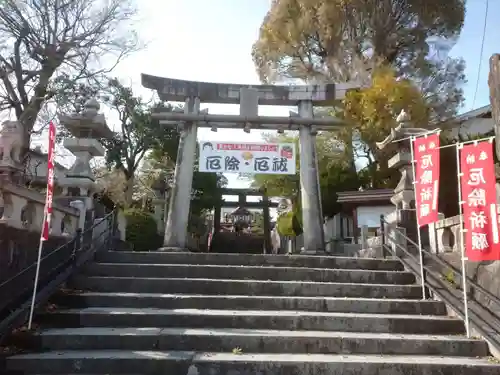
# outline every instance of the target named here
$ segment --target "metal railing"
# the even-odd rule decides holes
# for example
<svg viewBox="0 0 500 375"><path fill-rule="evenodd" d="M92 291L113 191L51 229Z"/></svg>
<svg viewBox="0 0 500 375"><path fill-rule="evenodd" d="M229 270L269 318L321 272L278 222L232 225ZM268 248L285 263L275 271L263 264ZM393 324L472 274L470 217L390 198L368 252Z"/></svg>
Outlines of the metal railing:
<svg viewBox="0 0 500 375"><path fill-rule="evenodd" d="M88 261L94 258L96 252L112 246L112 242L116 228L116 211L113 211L84 231L77 231L76 235L67 242L54 250L42 255L40 263L39 281L35 301L35 306L39 306L45 303L76 270ZM25 324L28 319L31 305L37 263L35 262L14 276L0 284L0 343L15 329Z"/></svg>
<svg viewBox="0 0 500 375"><path fill-rule="evenodd" d="M423 281L427 291L423 299L430 298L429 292L432 293L454 310L457 315L463 319L466 317L463 296L463 284L454 280L462 280L462 272L442 258L424 248L420 248L417 243L408 237L401 229L392 224L388 223L382 215L380 220L381 244L384 258L391 255L399 259L407 269L415 274L419 282ZM468 276L466 276L467 284L466 286L469 300L468 307L469 324L494 347L500 350L500 302L500 298L479 284ZM479 301L475 298L471 298L474 291L486 297L497 309L492 309ZM388 236L390 228L393 234L392 239ZM449 272L455 276L450 277ZM423 265L419 260L423 259ZM422 250L422 257L419 256Z"/></svg>

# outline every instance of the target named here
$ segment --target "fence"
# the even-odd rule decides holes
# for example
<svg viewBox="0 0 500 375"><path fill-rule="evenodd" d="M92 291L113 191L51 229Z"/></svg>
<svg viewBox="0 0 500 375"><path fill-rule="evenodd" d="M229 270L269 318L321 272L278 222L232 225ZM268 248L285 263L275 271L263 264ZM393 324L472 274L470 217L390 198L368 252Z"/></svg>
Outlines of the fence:
<svg viewBox="0 0 500 375"><path fill-rule="evenodd" d="M380 230L384 257L392 255L399 259L407 269L413 272L425 287L423 298L430 298L429 292L447 304L461 318L466 319L466 312L463 297L464 286L469 297L468 310L468 320L472 328L476 330L490 345L500 352L500 303L499 298L467 276L465 286L458 280L462 280L462 272L438 256L424 248L420 248L417 243L409 238L401 227L389 223L382 215ZM497 307L492 308L472 297L474 293L481 294ZM454 277L449 277L451 272ZM419 256L422 251L422 257Z"/></svg>
<svg viewBox="0 0 500 375"><path fill-rule="evenodd" d="M49 253L41 257L38 290L34 305L38 306L46 302L51 295L82 265L93 258L96 252L112 246L113 236L116 230L116 210L99 220L94 225L83 232L77 231L76 235L67 242ZM30 309L37 263L35 262L4 282L0 283L0 342L15 328L21 326L27 321Z"/></svg>

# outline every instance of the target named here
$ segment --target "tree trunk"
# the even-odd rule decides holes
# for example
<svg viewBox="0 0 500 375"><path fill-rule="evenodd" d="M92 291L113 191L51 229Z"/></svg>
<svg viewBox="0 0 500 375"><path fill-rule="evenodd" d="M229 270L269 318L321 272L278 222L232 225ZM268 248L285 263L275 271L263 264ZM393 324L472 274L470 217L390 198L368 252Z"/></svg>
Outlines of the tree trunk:
<svg viewBox="0 0 500 375"><path fill-rule="evenodd" d="M135 181L135 179L133 175L131 176L127 176L125 191L125 206L130 207L133 201L133 189Z"/></svg>
<svg viewBox="0 0 500 375"><path fill-rule="evenodd" d="M495 138L496 148L496 154L499 159L500 157L500 54L494 54L490 59L490 69L488 82L490 94L490 101L492 112L492 116L494 123Z"/></svg>
<svg viewBox="0 0 500 375"><path fill-rule="evenodd" d="M33 91L33 95L29 101L30 102L24 104L22 113L17 120L23 125L23 144L21 150L21 160L23 160L26 168L27 166L28 156L30 148L31 135L39 113L45 101L48 100L47 95L47 90L50 79L62 62L54 66L44 66L40 74L38 83L37 84ZM18 86L22 84L22 82L17 82Z"/></svg>

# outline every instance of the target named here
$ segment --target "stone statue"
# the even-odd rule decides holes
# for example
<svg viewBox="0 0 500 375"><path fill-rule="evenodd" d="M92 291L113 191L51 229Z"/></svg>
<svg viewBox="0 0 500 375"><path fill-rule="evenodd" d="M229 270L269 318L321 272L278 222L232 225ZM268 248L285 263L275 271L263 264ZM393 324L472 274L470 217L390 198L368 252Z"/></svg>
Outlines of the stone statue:
<svg viewBox="0 0 500 375"><path fill-rule="evenodd" d="M390 134L382 141L375 144L381 150L385 148L389 144L396 141L414 136L423 134L428 131L428 129L418 128L412 127L409 114L406 111L402 110L396 119L398 125L394 128L392 128Z"/></svg>
<svg viewBox="0 0 500 375"><path fill-rule="evenodd" d="M291 200L286 198L284 198L280 200L278 204L277 211L278 215L288 212L292 211L293 206Z"/></svg>
<svg viewBox="0 0 500 375"><path fill-rule="evenodd" d="M2 125L2 129L0 131L0 163L7 166L16 167L21 163L20 156L23 143L23 128L21 124L17 121L4 121Z"/></svg>

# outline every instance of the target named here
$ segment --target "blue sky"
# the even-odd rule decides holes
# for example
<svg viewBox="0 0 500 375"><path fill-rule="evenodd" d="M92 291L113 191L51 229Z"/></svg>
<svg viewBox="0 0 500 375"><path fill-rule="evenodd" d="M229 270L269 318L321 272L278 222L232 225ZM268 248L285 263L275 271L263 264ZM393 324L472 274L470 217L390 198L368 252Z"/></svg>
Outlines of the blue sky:
<svg viewBox="0 0 500 375"><path fill-rule="evenodd" d="M141 37L149 42L147 48L121 63L114 73L126 83L133 85L136 91L147 96L151 94L140 86L140 73L144 73L175 78L219 82L248 83L259 83L251 57L251 48L258 35L259 27L270 5L271 0L186 0L182 1L164 0L160 2L139 2L141 21L138 28ZM466 101L463 111L471 109L478 71L483 30L486 0L468 0L466 21L462 34L449 55L464 57L468 66L466 71L468 82L465 87ZM500 0L490 0L487 27L478 92L474 107L479 107L488 104L489 98L487 83L489 57L496 52L500 52L500 45L496 39L500 33L500 23L494 20L494 15L500 14ZM203 140L241 140L244 133L240 130L219 130L216 134L206 129L200 129L199 138ZM210 105L210 113L237 114L238 106ZM288 115L288 108L271 108L261 107L260 112L264 115ZM250 135L245 134L245 141L261 141L261 133L253 131ZM237 180L233 174L230 179L230 187L245 187L247 183Z"/></svg>

